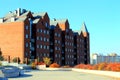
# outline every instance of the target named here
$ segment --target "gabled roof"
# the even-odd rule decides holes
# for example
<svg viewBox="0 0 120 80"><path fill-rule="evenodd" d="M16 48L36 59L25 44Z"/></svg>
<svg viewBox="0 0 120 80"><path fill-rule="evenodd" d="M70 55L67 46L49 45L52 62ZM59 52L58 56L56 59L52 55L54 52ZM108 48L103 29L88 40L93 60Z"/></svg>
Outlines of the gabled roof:
<svg viewBox="0 0 120 80"><path fill-rule="evenodd" d="M53 20L50 20L50 25L53 25L55 26L59 23Z"/></svg>
<svg viewBox="0 0 120 80"><path fill-rule="evenodd" d="M33 17L39 16L40 17L46 16L44 15L48 12L41 12L37 13L33 13L33 15L32 13Z"/></svg>
<svg viewBox="0 0 120 80"><path fill-rule="evenodd" d="M64 23L69 20L67 19L56 19L53 21L60 23Z"/></svg>
<svg viewBox="0 0 120 80"><path fill-rule="evenodd" d="M33 23L39 23L37 22L41 19L35 19L34 18Z"/></svg>
<svg viewBox="0 0 120 80"><path fill-rule="evenodd" d="M25 21L27 18L27 16L23 17L21 17L16 20L17 21Z"/></svg>
<svg viewBox="0 0 120 80"><path fill-rule="evenodd" d="M82 25L82 26L79 33L80 35L82 33L85 38L88 34L89 33L85 24L85 21Z"/></svg>
<svg viewBox="0 0 120 80"><path fill-rule="evenodd" d="M81 30L80 31L88 33L88 32L85 22L82 24Z"/></svg>
<svg viewBox="0 0 120 80"><path fill-rule="evenodd" d="M28 15L30 11L26 11L26 12L21 14L21 16L27 16Z"/></svg>

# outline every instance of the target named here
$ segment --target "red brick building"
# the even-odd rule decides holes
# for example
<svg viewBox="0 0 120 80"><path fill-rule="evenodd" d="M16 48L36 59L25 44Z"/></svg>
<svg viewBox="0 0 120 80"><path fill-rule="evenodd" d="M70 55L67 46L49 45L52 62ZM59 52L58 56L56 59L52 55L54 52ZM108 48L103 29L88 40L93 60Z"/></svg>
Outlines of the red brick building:
<svg viewBox="0 0 120 80"><path fill-rule="evenodd" d="M5 60L7 60L11 61L15 58L19 58L21 63L22 63L25 61L37 59L39 61L43 61L44 56L45 57L47 57L51 58L51 62L55 62L61 65L70 65L72 66L80 63L84 63L86 64L90 63L90 56L89 37L89 33L87 29L85 24L83 24L79 34L78 33L71 30L70 27L69 23L67 19L59 20L53 19L55 20L50 21L50 19L47 13L48 12L37 13L33 13L33 12L18 8L18 9L13 12L9 12L5 17L1 18L0 19L0 39L1 39L0 43L0 47Z"/></svg>
<svg viewBox="0 0 120 80"><path fill-rule="evenodd" d="M63 65L62 64L61 56L62 58L61 52L62 48L61 44L62 38L61 39L62 36L61 35L62 31L57 22L53 21L50 21L50 26L51 24L50 29L50 37L51 35L50 40L50 56L52 60L52 62L55 62L59 64L59 65Z"/></svg>

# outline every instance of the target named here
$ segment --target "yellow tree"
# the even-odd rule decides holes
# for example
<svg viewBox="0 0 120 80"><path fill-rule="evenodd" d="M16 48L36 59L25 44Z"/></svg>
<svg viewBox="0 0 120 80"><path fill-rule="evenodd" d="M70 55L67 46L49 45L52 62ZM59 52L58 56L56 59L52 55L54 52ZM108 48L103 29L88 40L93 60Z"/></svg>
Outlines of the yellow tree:
<svg viewBox="0 0 120 80"><path fill-rule="evenodd" d="M47 67L48 66L51 64L51 59L47 57L44 57L43 60Z"/></svg>

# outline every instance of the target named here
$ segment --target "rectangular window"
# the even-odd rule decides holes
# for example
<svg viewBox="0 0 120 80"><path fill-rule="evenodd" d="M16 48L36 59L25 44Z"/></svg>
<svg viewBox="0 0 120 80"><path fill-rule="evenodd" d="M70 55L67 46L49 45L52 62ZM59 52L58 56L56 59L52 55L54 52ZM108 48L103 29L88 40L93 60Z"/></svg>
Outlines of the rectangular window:
<svg viewBox="0 0 120 80"><path fill-rule="evenodd" d="M27 58L28 54L28 53L26 52L25 54Z"/></svg>
<svg viewBox="0 0 120 80"><path fill-rule="evenodd" d="M42 41L42 37L40 37L41 42Z"/></svg>
<svg viewBox="0 0 120 80"><path fill-rule="evenodd" d="M28 26L26 26L25 29L28 30Z"/></svg>
<svg viewBox="0 0 120 80"><path fill-rule="evenodd" d="M55 33L55 36L57 36L57 33Z"/></svg>
<svg viewBox="0 0 120 80"><path fill-rule="evenodd" d="M42 34L42 29L40 31Z"/></svg>
<svg viewBox="0 0 120 80"><path fill-rule="evenodd" d="M57 52L55 55L56 59L57 57Z"/></svg>
<svg viewBox="0 0 120 80"><path fill-rule="evenodd" d="M44 45L44 49L46 49L46 45Z"/></svg>
<svg viewBox="0 0 120 80"><path fill-rule="evenodd" d="M27 33L25 37L26 37L27 40L28 38L28 34Z"/></svg>
<svg viewBox="0 0 120 80"><path fill-rule="evenodd" d="M46 30L44 30L44 34L46 34Z"/></svg>
<svg viewBox="0 0 120 80"><path fill-rule="evenodd" d="M57 43L57 40L55 40L55 43Z"/></svg>
<svg viewBox="0 0 120 80"><path fill-rule="evenodd" d="M41 50L42 49L42 45L40 45Z"/></svg>
<svg viewBox="0 0 120 80"><path fill-rule="evenodd" d="M58 37L60 37L60 34L58 34Z"/></svg>
<svg viewBox="0 0 120 80"><path fill-rule="evenodd" d="M37 36L37 40L39 40L39 36Z"/></svg>
<svg viewBox="0 0 120 80"><path fill-rule="evenodd" d="M47 34L49 34L49 31L47 31Z"/></svg>
<svg viewBox="0 0 120 80"><path fill-rule="evenodd" d="M47 42L49 42L49 38L47 38Z"/></svg>
<svg viewBox="0 0 120 80"><path fill-rule="evenodd" d="M44 41L46 41L46 38L44 36Z"/></svg>
<svg viewBox="0 0 120 80"><path fill-rule="evenodd" d="M49 46L47 46L47 49L49 49Z"/></svg>
<svg viewBox="0 0 120 80"><path fill-rule="evenodd" d="M39 48L39 45L37 45L37 48Z"/></svg>
<svg viewBox="0 0 120 80"><path fill-rule="evenodd" d="M39 32L39 29L37 29L37 32Z"/></svg>
<svg viewBox="0 0 120 80"><path fill-rule="evenodd" d="M26 47L28 47L28 43L26 43Z"/></svg>
<svg viewBox="0 0 120 80"><path fill-rule="evenodd" d="M46 53L44 53L44 56L46 56Z"/></svg>

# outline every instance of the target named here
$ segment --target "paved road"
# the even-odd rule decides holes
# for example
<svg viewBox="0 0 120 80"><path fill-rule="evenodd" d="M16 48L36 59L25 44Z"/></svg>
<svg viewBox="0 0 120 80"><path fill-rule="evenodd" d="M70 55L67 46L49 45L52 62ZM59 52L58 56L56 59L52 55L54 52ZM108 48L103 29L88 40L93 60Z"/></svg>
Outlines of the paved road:
<svg viewBox="0 0 120 80"><path fill-rule="evenodd" d="M7 79L9 80L116 80L114 79L109 77L97 75L91 74L82 73L78 72L70 71L32 71L28 72L25 72L25 75L21 76L22 77L12 78Z"/></svg>

